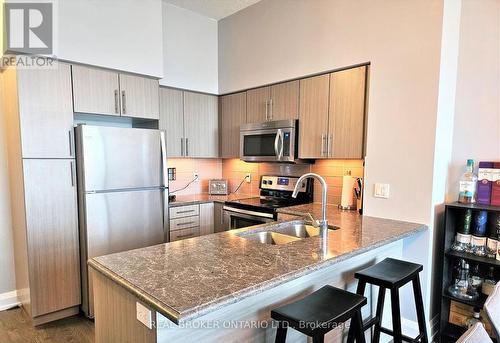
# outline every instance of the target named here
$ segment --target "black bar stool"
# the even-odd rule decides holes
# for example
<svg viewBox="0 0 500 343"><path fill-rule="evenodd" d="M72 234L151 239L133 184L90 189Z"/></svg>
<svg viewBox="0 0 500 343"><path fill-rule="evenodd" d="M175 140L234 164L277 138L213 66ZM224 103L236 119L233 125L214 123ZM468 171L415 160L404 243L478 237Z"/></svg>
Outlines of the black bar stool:
<svg viewBox="0 0 500 343"><path fill-rule="evenodd" d="M347 320L352 319L350 330L358 343L365 343L361 312L361 308L367 303L367 299L363 296L352 293L327 285L302 299L275 309L271 311L271 317L279 322L275 343L284 343L286 339L287 328L290 327L300 332L313 338L313 343L323 343L325 334L334 329L344 324Z"/></svg>
<svg viewBox="0 0 500 343"><path fill-rule="evenodd" d="M404 341L411 342L418 342L427 343L428 339L426 330L424 309L419 276L419 272L423 270L423 266L421 265L395 259L387 258L379 263L362 271L355 273L355 277L359 280L356 294L363 295L367 284L368 283L379 286L379 292L375 317L364 323L363 330L367 330L374 325L374 330L372 342L379 343L381 332L393 336L395 343L400 343ZM419 334L415 339L402 334L399 294L399 288L412 281L419 329ZM393 331L381 326L386 289L389 289L391 294L391 300ZM352 343L354 340L354 336L350 331L347 343Z"/></svg>

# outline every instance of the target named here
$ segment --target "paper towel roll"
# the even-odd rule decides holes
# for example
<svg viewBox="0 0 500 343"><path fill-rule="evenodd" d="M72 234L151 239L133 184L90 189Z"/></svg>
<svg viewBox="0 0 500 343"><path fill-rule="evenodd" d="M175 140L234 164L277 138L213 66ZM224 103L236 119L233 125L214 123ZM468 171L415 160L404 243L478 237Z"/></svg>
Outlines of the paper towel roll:
<svg viewBox="0 0 500 343"><path fill-rule="evenodd" d="M344 177L343 175L343 182L341 200L341 205L340 203L341 208L346 209L355 209L356 207L354 192L355 183L357 179L349 175L345 175Z"/></svg>

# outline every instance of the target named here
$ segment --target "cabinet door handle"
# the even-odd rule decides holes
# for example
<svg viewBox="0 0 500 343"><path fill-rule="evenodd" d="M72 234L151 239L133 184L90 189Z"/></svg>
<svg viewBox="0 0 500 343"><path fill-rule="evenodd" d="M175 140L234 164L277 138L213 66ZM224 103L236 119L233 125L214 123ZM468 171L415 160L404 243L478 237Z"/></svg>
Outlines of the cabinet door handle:
<svg viewBox="0 0 500 343"><path fill-rule="evenodd" d="M73 130L69 130L68 134L69 144L69 149L70 157L74 157L74 145L73 134Z"/></svg>
<svg viewBox="0 0 500 343"><path fill-rule="evenodd" d="M266 100L265 105L265 117L266 121L269 120L269 113L268 100Z"/></svg>
<svg viewBox="0 0 500 343"><path fill-rule="evenodd" d="M71 182L71 186L74 187L75 185L74 170L74 166L73 161L70 161L70 166Z"/></svg>
<svg viewBox="0 0 500 343"><path fill-rule="evenodd" d="M269 120L272 120L273 118L273 99L271 99L273 98L269 99Z"/></svg>
<svg viewBox="0 0 500 343"><path fill-rule="evenodd" d="M126 114L126 95L125 90L122 90L122 113L125 114Z"/></svg>
<svg viewBox="0 0 500 343"><path fill-rule="evenodd" d="M181 226L194 224L197 222L193 221L191 221L187 222L177 223L177 226Z"/></svg>
<svg viewBox="0 0 500 343"><path fill-rule="evenodd" d="M188 147L189 147L188 138L185 138L185 146L186 156L189 156L189 152Z"/></svg>
<svg viewBox="0 0 500 343"><path fill-rule="evenodd" d="M325 155L325 134L322 134L321 137L321 156L324 157Z"/></svg>
<svg viewBox="0 0 500 343"><path fill-rule="evenodd" d="M181 214L194 212L194 210L185 210L181 211L177 211L177 214Z"/></svg>
<svg viewBox="0 0 500 343"><path fill-rule="evenodd" d="M333 134L328 134L328 142L327 140L328 146L328 157L332 157L333 153L332 151L333 149Z"/></svg>
<svg viewBox="0 0 500 343"><path fill-rule="evenodd" d="M119 114L119 93L117 89L115 89L114 92L115 109L115 113Z"/></svg>
<svg viewBox="0 0 500 343"><path fill-rule="evenodd" d="M180 239L184 238L187 238L193 236L195 233L194 232L192 233L181 235L179 235L175 238L182 238Z"/></svg>
<svg viewBox="0 0 500 343"><path fill-rule="evenodd" d="M184 156L184 138L181 138L181 156Z"/></svg>

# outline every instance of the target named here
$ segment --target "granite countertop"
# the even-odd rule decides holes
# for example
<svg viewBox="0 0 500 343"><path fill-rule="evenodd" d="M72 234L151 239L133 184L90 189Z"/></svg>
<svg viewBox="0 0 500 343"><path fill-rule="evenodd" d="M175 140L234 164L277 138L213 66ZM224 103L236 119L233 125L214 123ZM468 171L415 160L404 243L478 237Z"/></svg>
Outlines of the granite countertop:
<svg viewBox="0 0 500 343"><path fill-rule="evenodd" d="M290 223L283 221L183 240L94 258L89 261L89 265L124 287L147 304L177 324L193 319L240 300L367 251L401 239L427 229L425 225L358 215L354 212L342 212L330 205L329 212L330 224L340 226L340 230L330 230L326 251L322 248L324 241L318 236L304 239L281 245L271 245L258 243L238 236L256 231L279 231ZM320 208L319 204L309 204L281 210L297 215L312 212L314 216Z"/></svg>
<svg viewBox="0 0 500 343"><path fill-rule="evenodd" d="M202 194L182 195L177 195L176 200L169 203L169 207L172 207L188 205L203 203L214 202L221 202L238 200L252 197L250 195L240 194L236 194L232 193L228 195L211 195L207 193L200 193Z"/></svg>
<svg viewBox="0 0 500 343"><path fill-rule="evenodd" d="M327 205L327 222L331 225L342 227L346 227L346 225L350 227L361 225L362 218L367 218L360 215L357 210L353 211L339 210L337 205ZM296 220L298 216L303 217L310 213L314 219L319 220L322 218L322 208L321 203L309 203L307 204L299 205L276 209L279 214L279 220Z"/></svg>

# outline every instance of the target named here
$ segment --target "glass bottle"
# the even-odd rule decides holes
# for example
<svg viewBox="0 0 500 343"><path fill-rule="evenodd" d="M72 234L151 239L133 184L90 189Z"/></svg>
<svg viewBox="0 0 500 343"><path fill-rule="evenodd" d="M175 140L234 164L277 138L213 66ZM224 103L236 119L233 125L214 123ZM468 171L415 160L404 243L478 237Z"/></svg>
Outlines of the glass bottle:
<svg viewBox="0 0 500 343"><path fill-rule="evenodd" d="M474 264L476 265L473 265L470 271L470 275L469 282L470 286L472 287L479 293L481 290L483 282L483 278L480 271L479 264Z"/></svg>
<svg viewBox="0 0 500 343"><path fill-rule="evenodd" d="M494 213L490 214L488 224L488 236L486 244L486 250L488 258L495 258L497 252L499 247L500 229L500 213Z"/></svg>
<svg viewBox="0 0 500 343"><path fill-rule="evenodd" d="M477 175L474 174L474 160L468 158L467 163L466 172L461 176L459 183L459 197L458 202L463 203L475 203L476 194L477 186L477 179L478 181Z"/></svg>
<svg viewBox="0 0 500 343"><path fill-rule="evenodd" d="M495 278L495 268L491 265L488 270L487 276L485 278L483 282L482 289L482 293L488 296L493 292L497 283L496 279Z"/></svg>
<svg viewBox="0 0 500 343"><path fill-rule="evenodd" d="M486 228L488 212L486 211L479 211L475 213L473 220L471 243L468 252L472 253L478 256L482 256L483 257L487 255L486 248Z"/></svg>
<svg viewBox="0 0 500 343"><path fill-rule="evenodd" d="M458 280L447 289L450 295L457 298L466 300L471 301L478 299L479 293L472 287L470 287L469 280L469 265L463 258L460 262L460 274Z"/></svg>
<svg viewBox="0 0 500 343"><path fill-rule="evenodd" d="M462 221L457 230L455 241L452 246L451 249L455 251L459 251L461 252L470 250L471 233L472 209L466 209L463 216Z"/></svg>
<svg viewBox="0 0 500 343"><path fill-rule="evenodd" d="M473 316L468 319L467 320L466 325L467 323L467 328L471 328L473 326L477 323L482 323L480 315L480 309L476 308L474 308L473 311Z"/></svg>

